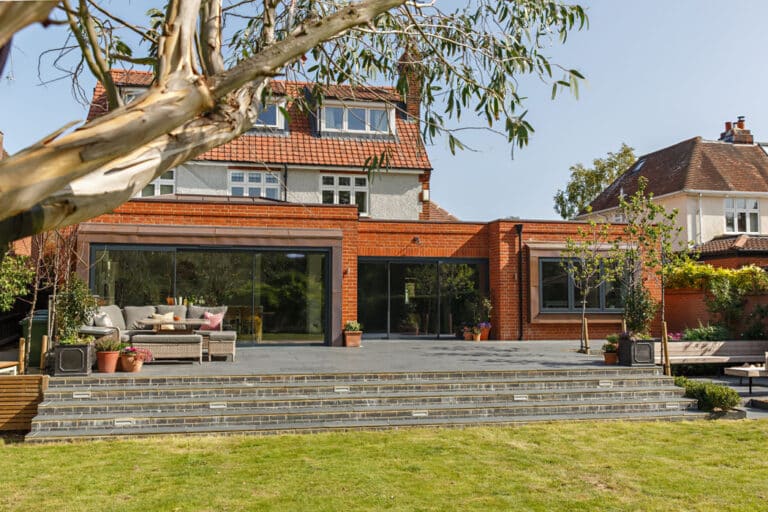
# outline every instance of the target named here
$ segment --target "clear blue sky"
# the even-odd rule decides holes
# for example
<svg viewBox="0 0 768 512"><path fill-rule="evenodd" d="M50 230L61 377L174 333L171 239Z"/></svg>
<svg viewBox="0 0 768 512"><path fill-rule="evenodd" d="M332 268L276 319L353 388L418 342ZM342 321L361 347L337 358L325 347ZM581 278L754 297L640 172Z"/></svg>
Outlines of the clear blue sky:
<svg viewBox="0 0 768 512"><path fill-rule="evenodd" d="M590 28L570 36L565 46L553 45L548 54L557 62L580 70L587 77L577 100L566 93L551 101L549 88L528 80L523 93L527 96L528 118L536 130L528 147L512 151L503 139L481 132L466 139L476 152L463 151L452 157L442 140L428 149L434 166L431 198L463 220L490 220L514 215L523 218L555 219L552 197L567 182L569 166L577 162L588 163L627 142L639 156L697 135L716 140L725 122L743 114L757 141L768 141L768 69L763 54L767 38L768 2L763 0L732 0L728 2L709 0L592 0L581 2L589 11ZM13 153L70 121L83 118L87 109L72 98L69 81L39 86L37 55L61 42L61 31L32 27L17 36L11 62L0 84L0 128L5 134L6 149ZM57 76L48 66L41 70L45 80ZM92 92L93 81L85 83L88 95Z"/></svg>

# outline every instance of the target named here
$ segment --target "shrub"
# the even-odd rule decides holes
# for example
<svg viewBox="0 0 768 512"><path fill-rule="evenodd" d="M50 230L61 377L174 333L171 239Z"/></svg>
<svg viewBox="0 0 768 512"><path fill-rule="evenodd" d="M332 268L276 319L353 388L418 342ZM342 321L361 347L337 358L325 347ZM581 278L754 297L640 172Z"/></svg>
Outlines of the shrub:
<svg viewBox="0 0 768 512"><path fill-rule="evenodd" d="M732 337L728 329L719 325L711 325L703 326L701 325L697 328L690 328L685 330L682 335L682 339L686 341L719 341L726 340Z"/></svg>
<svg viewBox="0 0 768 512"><path fill-rule="evenodd" d="M708 411L712 411L717 409L725 411L732 409L741 404L741 398L736 391L725 385L708 382L690 380L685 377L680 376L675 378L675 385L679 387L684 387L686 391L684 396L697 400L697 407L701 410Z"/></svg>
<svg viewBox="0 0 768 512"><path fill-rule="evenodd" d="M741 336L743 339L752 340L759 340L768 338L765 322L768 317L768 305L761 305L757 304L749 315L747 324L744 331Z"/></svg>

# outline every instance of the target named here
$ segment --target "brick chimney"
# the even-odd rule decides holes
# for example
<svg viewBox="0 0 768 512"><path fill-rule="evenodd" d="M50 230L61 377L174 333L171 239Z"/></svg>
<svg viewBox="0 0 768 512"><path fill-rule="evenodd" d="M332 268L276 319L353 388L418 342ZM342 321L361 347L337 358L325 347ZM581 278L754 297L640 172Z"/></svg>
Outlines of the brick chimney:
<svg viewBox="0 0 768 512"><path fill-rule="evenodd" d="M720 141L736 144L754 144L754 139L751 131L745 128L745 116L738 116L738 120L734 123L730 122L725 122L725 131L720 134Z"/></svg>
<svg viewBox="0 0 768 512"><path fill-rule="evenodd" d="M4 135L2 131L0 131L0 160L1 160L5 157L4 142Z"/></svg>
<svg viewBox="0 0 768 512"><path fill-rule="evenodd" d="M405 110L407 116L407 120L414 122L418 122L421 114L421 91L423 83L420 67L422 59L420 53L416 47L409 46L400 58L398 62L398 71L402 79L406 79L407 91L404 96Z"/></svg>

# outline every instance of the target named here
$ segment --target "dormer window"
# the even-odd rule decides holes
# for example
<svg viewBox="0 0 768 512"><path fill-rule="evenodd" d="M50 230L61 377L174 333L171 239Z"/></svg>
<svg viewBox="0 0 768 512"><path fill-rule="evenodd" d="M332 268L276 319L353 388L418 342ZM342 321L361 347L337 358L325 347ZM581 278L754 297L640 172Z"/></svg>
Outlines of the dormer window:
<svg viewBox="0 0 768 512"><path fill-rule="evenodd" d="M252 134L257 133L266 129L272 129L283 130L285 126L285 117L282 111L284 107L284 102L268 102L260 111L256 120L252 128L247 132Z"/></svg>
<svg viewBox="0 0 768 512"><path fill-rule="evenodd" d="M146 88L138 87L125 87L127 88L122 88L121 93L124 105L127 105L131 103L146 92L147 90Z"/></svg>
<svg viewBox="0 0 768 512"><path fill-rule="evenodd" d="M383 105L349 104L337 104L329 103L321 108L321 131L328 132L365 134L388 134L394 132L394 110Z"/></svg>

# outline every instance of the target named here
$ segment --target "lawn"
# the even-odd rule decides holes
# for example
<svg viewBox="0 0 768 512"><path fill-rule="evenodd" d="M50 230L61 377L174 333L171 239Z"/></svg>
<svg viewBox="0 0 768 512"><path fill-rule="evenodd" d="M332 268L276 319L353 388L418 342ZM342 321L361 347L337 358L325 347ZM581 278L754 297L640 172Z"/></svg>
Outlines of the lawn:
<svg viewBox="0 0 768 512"><path fill-rule="evenodd" d="M509 428L473 428L461 430L413 430L264 437L170 437L147 440L88 442L60 445L5 444L1 447L0 510L34 510L59 511L92 510L149 511L226 510L344 511L361 510L545 510L719 510L768 510L768 420L665 423L562 423Z"/></svg>

